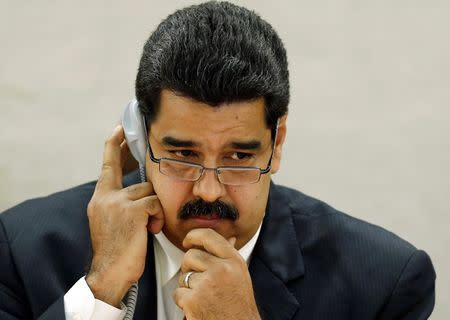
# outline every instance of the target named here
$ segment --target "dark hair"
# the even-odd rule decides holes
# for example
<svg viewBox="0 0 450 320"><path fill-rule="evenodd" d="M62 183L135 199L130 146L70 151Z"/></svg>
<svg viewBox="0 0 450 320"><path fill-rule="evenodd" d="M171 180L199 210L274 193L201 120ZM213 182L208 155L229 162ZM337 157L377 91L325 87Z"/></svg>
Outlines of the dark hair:
<svg viewBox="0 0 450 320"><path fill-rule="evenodd" d="M289 75L287 65L286 51L280 38L271 26L254 12L227 2L218 2L212 1L178 10L162 21L147 41L144 47L136 80L136 96L141 110L151 124L158 114L160 93L162 89L168 89L177 93L214 106L224 103L243 101L264 97L266 106L266 120L268 127L273 129L278 118L286 113L289 100Z"/></svg>

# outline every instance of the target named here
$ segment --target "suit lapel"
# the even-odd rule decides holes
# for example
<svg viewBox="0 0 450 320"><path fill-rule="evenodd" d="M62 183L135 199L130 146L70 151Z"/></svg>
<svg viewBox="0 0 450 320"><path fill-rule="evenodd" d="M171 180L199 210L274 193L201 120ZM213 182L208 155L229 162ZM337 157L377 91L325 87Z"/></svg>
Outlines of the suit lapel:
<svg viewBox="0 0 450 320"><path fill-rule="evenodd" d="M296 298L289 290L286 285L289 281L297 278L303 275L305 271L303 261L292 218L288 201L283 193L272 183L271 185L269 199L266 213L258 240L254 250L249 268L254 288L255 297L262 319L285 320L292 319L300 307L300 303Z"/></svg>

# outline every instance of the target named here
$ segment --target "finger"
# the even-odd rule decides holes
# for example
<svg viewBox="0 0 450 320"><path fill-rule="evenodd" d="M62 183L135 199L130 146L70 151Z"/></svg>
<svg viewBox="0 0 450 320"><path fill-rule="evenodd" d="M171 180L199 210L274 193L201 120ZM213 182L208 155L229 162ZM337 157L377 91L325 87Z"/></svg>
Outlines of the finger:
<svg viewBox="0 0 450 320"><path fill-rule="evenodd" d="M208 252L219 258L228 258L234 256L238 254L234 247L221 235L212 229L206 228L198 228L190 231L186 236L183 241L183 246L188 249L195 247L199 247L203 248Z"/></svg>
<svg viewBox="0 0 450 320"><path fill-rule="evenodd" d="M138 200L134 201L133 206L136 206L138 210L141 210L147 213L148 217L147 225L147 229L154 234L160 232L164 224L164 212L161 204L159 200L156 195L151 195Z"/></svg>
<svg viewBox="0 0 450 320"><path fill-rule="evenodd" d="M181 265L181 271L184 273L191 271L201 272L205 271L213 265L217 263L222 263L223 261L222 259L212 255L204 250L192 248L187 251L183 257Z"/></svg>
<svg viewBox="0 0 450 320"><path fill-rule="evenodd" d="M144 183L140 183L132 185L131 185L121 190L126 194L127 199L135 201L150 195L154 195L154 192L152 184L148 182L142 182Z"/></svg>
<svg viewBox="0 0 450 320"><path fill-rule="evenodd" d="M159 233L162 229L164 225L164 219L156 219L150 218L147 225L147 230L153 234L155 234Z"/></svg>
<svg viewBox="0 0 450 320"><path fill-rule="evenodd" d="M125 139L124 139L120 145L121 153L121 167L122 169L125 163L128 158L129 154L129 150L128 146Z"/></svg>
<svg viewBox="0 0 450 320"><path fill-rule="evenodd" d="M178 277L178 284L180 288L194 289L195 288L195 284L198 283L199 277L201 277L201 274L202 273L189 271L190 272L192 272L188 280L188 287L186 287L185 281L186 277L188 274L188 272L184 273L180 273L182 274Z"/></svg>
<svg viewBox="0 0 450 320"><path fill-rule="evenodd" d="M105 147L104 151L102 168L100 176L96 186L96 190L116 190L122 188L122 180L121 157L121 148L120 146L124 139L124 134L122 126L118 125L114 130L112 134L105 143Z"/></svg>
<svg viewBox="0 0 450 320"><path fill-rule="evenodd" d="M186 313L186 307L188 303L191 293L192 295L192 290L187 288L181 287L176 289L175 289L172 296L175 303L179 308L183 310L184 313Z"/></svg>

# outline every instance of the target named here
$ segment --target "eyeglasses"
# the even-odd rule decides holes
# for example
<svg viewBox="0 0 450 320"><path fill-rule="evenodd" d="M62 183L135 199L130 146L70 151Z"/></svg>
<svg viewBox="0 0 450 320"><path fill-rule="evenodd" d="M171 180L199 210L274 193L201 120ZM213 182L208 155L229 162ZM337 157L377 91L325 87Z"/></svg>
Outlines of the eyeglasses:
<svg viewBox="0 0 450 320"><path fill-rule="evenodd" d="M162 157L157 159L154 155L150 145L149 139L147 139L147 145L151 161L159 165L159 172L171 178L183 181L194 182L199 180L206 170L214 171L219 182L225 185L240 185L253 184L259 182L261 175L270 172L271 168L275 145L278 132L278 126L279 122L277 121L270 159L265 169L262 169L258 167L242 166L221 166L213 168L203 166L203 165L186 161ZM144 118L147 135L148 138L148 132L147 123Z"/></svg>

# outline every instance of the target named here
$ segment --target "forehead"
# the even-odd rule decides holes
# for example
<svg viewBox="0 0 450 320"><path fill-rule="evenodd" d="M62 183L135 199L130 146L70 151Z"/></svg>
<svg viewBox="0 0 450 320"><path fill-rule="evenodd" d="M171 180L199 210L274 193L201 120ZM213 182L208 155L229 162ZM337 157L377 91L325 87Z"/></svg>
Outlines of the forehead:
<svg viewBox="0 0 450 320"><path fill-rule="evenodd" d="M220 140L240 138L263 139L268 135L270 135L270 131L266 124L265 115L265 102L263 98L254 99L254 100L224 104L214 107L187 97L182 96L168 90L162 90L160 100L160 109L156 118L151 127L151 131L158 136L167 135L182 138L188 138L195 141L206 140L211 140L218 144Z"/></svg>

